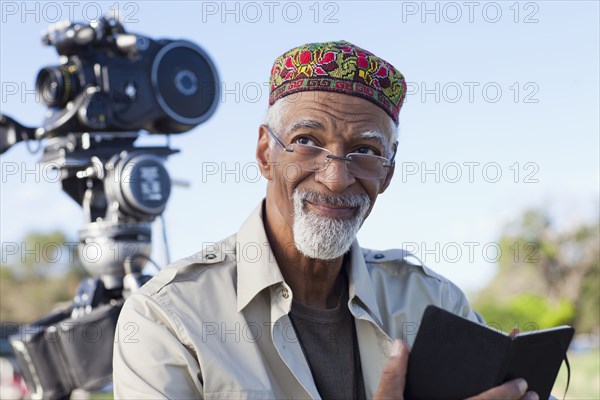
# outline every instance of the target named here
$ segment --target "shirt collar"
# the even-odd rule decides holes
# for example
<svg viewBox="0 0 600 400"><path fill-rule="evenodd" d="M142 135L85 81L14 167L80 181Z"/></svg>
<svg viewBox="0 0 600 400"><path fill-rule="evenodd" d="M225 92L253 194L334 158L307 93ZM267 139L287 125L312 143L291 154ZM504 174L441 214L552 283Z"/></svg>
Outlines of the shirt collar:
<svg viewBox="0 0 600 400"><path fill-rule="evenodd" d="M263 201L251 214L241 226L237 236L237 306L238 312L243 310L248 303L260 292L267 287L284 282L284 280L269 243L263 224ZM349 288L349 298L352 303L358 298L369 314L381 325L381 316L364 256L358 243L355 239L350 251L351 255L348 268Z"/></svg>

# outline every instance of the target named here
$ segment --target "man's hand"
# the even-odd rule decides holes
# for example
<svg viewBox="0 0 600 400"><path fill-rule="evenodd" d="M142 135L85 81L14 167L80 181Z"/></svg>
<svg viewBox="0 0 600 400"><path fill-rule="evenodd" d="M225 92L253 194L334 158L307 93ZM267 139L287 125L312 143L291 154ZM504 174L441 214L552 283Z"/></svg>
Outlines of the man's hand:
<svg viewBox="0 0 600 400"><path fill-rule="evenodd" d="M409 351L405 343L397 339L392 346L391 352L383 369L379 385L375 394L374 399L378 400L387 399L403 400L406 381L406 376L408 364ZM524 379L515 379L466 400L486 400L499 399L506 400L510 399L521 400L538 400L538 395L534 392L526 392L527 384Z"/></svg>
<svg viewBox="0 0 600 400"><path fill-rule="evenodd" d="M403 341L397 339L394 342L389 356L383 370L379 385L374 397L375 400L390 399L404 400L404 390L406 382L406 377L408 362L409 351L406 345Z"/></svg>
<svg viewBox="0 0 600 400"><path fill-rule="evenodd" d="M482 400L505 399L535 400L539 399L538 395L533 391L526 392L527 384L525 380L521 379L515 379L493 388L476 396L472 397L466 400Z"/></svg>

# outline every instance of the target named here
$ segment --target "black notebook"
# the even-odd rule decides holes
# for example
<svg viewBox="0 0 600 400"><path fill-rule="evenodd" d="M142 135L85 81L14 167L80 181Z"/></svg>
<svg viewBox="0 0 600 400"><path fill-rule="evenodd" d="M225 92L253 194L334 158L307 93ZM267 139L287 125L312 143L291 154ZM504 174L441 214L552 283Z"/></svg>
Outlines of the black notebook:
<svg viewBox="0 0 600 400"><path fill-rule="evenodd" d="M522 333L513 338L503 333L463 318L434 306L428 306L424 313L409 359L405 398L411 400L462 399L478 394L509 380L523 377L528 383L528 389L537 392L541 399L548 399L563 360L575 330L569 326L561 326L553 328Z"/></svg>

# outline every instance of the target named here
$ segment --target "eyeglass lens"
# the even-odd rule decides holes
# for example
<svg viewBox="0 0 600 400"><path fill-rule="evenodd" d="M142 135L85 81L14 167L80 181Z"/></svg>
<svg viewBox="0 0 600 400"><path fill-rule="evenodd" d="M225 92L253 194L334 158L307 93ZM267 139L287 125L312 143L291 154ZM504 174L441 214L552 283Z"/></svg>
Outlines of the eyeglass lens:
<svg viewBox="0 0 600 400"><path fill-rule="evenodd" d="M350 161L345 163L348 172L357 178L370 179L379 179L384 176L386 167L384 165L385 159L375 156L357 153L353 153L349 155ZM332 161L326 156L332 154L325 149L312 146L307 146L294 143L287 148L293 151L289 154L294 156L300 168L306 171L318 171L324 168L327 163Z"/></svg>

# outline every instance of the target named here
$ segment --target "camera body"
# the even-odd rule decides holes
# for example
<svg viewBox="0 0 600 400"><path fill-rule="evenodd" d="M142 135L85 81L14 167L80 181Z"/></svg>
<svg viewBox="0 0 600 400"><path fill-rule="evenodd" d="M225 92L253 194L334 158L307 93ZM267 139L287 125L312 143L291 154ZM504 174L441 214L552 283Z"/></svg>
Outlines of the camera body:
<svg viewBox="0 0 600 400"><path fill-rule="evenodd" d="M166 134L185 132L208 119L216 110L219 96L218 76L214 64L199 46L184 40L153 40L142 35L126 33L122 25L117 19L106 17L88 24L63 22L52 25L42 39L45 44L54 46L61 57L62 65L46 67L39 72L36 81L36 92L51 111L42 125L43 137L52 137L74 132L131 132L143 129L151 133Z"/></svg>

